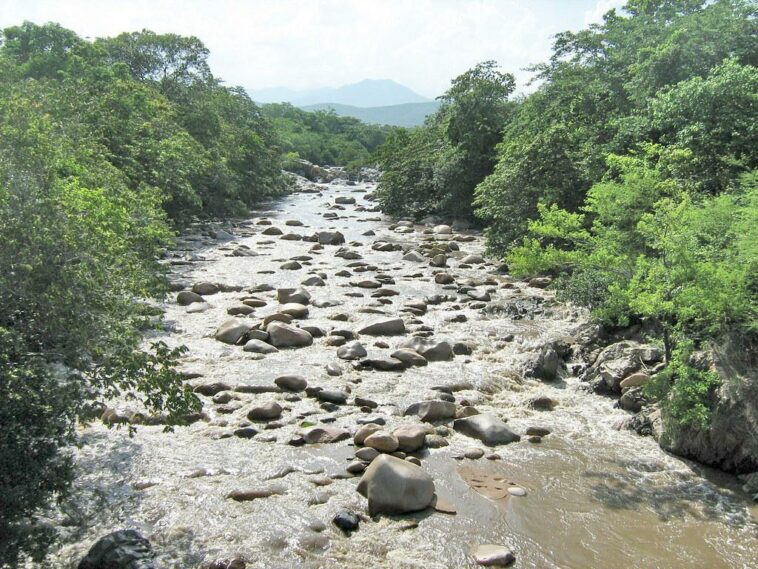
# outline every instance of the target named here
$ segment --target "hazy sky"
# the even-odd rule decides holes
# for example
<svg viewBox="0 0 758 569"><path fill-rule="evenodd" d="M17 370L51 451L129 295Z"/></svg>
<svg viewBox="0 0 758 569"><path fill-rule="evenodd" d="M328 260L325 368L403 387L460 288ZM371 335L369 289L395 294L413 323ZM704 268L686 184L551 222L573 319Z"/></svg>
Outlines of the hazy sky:
<svg viewBox="0 0 758 569"><path fill-rule="evenodd" d="M144 29L198 36L211 50L211 70L228 83L254 89L277 86L296 88L336 86L365 79L393 79L432 98L447 89L450 79L482 60L495 59L523 83L529 75L519 69L546 59L550 53L551 35L567 29L577 30L592 22L599 22L606 10L623 5L621 0L119 0L0 0L0 27L18 24L25 20L41 23L55 21L88 38Z"/></svg>

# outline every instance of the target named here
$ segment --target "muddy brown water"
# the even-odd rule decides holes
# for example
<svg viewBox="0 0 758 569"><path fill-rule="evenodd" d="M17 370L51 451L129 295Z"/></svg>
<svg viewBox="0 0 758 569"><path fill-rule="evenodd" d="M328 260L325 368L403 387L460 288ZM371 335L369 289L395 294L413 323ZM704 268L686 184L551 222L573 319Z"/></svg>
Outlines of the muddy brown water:
<svg viewBox="0 0 758 569"><path fill-rule="evenodd" d="M476 567L469 550L478 543L493 543L511 546L520 568L708 568L758 568L758 511L740 491L737 480L664 453L653 440L616 428L629 414L613 407L614 401L587 393L575 377L551 384L523 378L524 365L547 340L572 336L585 321L587 315L554 302L551 293L516 283L513 288L485 285L477 290L493 289L493 303L508 303L520 298L540 298L542 313L521 320L449 303L433 306L419 319L433 328L435 337L474 342L474 354L398 373L355 370L319 338L308 348L281 351L261 359L213 339L213 332L245 293L221 293L207 297L208 309L194 314L172 302L165 303L167 332L156 336L171 344L190 348L182 368L204 375L192 383L218 381L234 384L271 385L279 374L301 374L314 386L350 388L353 394L376 400L390 428L412 420L401 415L404 407L429 395L430 387L468 381L471 388L457 393L482 411L498 414L519 434L534 425L553 431L538 444L523 441L494 449L503 460L459 460L453 457L479 442L453 432L449 446L422 454L422 467L434 477L437 493L457 506L456 516L432 512L362 521L360 529L348 538L330 523L342 508L366 512L366 502L355 490L358 478L332 478L327 486L322 478L343 473L354 449L349 442L296 448L286 444L303 423L334 419L334 424L355 430L357 419L366 415L350 404L331 414L319 409L313 398L287 402L284 394L240 394L240 410L220 415L208 397L203 400L210 419L164 434L162 427L139 427L135 436L95 424L83 429L75 494L55 520L64 542L44 566L73 568L97 538L114 529L136 527L149 538L166 568L192 568L218 558L240 556L253 568L439 568ZM272 204L234 229L234 242L194 236L180 241L175 252L193 262L173 265L174 277L190 283L208 281L248 287L260 284L294 287L312 273L325 272L326 286L309 288L314 300L335 299L343 304L329 308L310 307L309 325L355 329L372 315L359 312L371 307L398 315L405 301L437 293L456 295L456 291L434 283L432 266L402 260L402 252L373 252L370 244L381 239L418 245L431 238L420 225L411 234L396 233L376 212L356 211L354 204L329 210L337 196L355 196L358 206L372 207L364 198L371 185L320 187L321 194L297 193ZM378 305L368 291L348 286L349 281L373 277L371 271L343 279L334 275L352 262L336 256L337 246L310 253L311 243L261 235L260 218L267 218L284 231L309 235L317 230L338 229L366 261L395 278L398 295L388 305ZM244 418L250 404L274 399L285 405L284 425L248 440L227 436ZM524 487L528 495L494 501L474 491L459 475L459 467L476 468ZM509 281L490 264L461 269L453 258L448 269L459 280L494 276L498 283ZM234 490L267 487L276 483L285 493L240 504L224 497ZM527 401L544 395L558 402L553 412L532 410ZM401 339L361 337L370 354L389 354L391 350L374 347L375 340L386 340L393 348ZM279 270L284 261L303 254L314 258L300 270ZM250 318L276 312L275 292L257 293L269 303ZM462 253L480 253L483 241L477 236L473 242L459 242ZM324 366L338 361L345 371L341 377L327 377ZM240 244L249 246L258 256L228 256ZM345 312L351 321L337 323L328 316ZM266 480L289 466L296 470L278 479ZM299 219L305 227L285 227L287 219ZM466 322L449 322L453 314L466 314ZM324 219L327 210L339 214L339 219ZM417 520L418 527L407 530L408 520ZM203 468L206 476L190 476ZM360 291L364 297L345 296Z"/></svg>

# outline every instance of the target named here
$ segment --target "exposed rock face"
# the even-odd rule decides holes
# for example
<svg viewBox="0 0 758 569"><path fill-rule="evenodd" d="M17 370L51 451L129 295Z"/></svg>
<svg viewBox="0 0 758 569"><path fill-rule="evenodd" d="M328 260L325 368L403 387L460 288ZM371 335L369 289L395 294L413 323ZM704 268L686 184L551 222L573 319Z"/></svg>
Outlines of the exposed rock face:
<svg viewBox="0 0 758 569"><path fill-rule="evenodd" d="M662 350L656 346L640 344L632 341L623 341L611 345L602 350L594 363L587 370L582 379L589 382L595 392L606 394L619 394L621 390L621 382L633 373L644 370L648 367L663 360Z"/></svg>
<svg viewBox="0 0 758 569"><path fill-rule="evenodd" d="M409 462L389 455L383 454L374 459L363 475L357 487L357 491L368 499L369 515L373 516L379 513L399 514L423 510L431 504L434 498L435 487L432 477L419 467Z"/></svg>
<svg viewBox="0 0 758 569"><path fill-rule="evenodd" d="M478 414L466 418L458 419L454 422L454 429L467 436L481 440L485 444L490 446L513 443L520 440L520 436L509 430L503 421L493 415L487 414Z"/></svg>
<svg viewBox="0 0 758 569"><path fill-rule="evenodd" d="M157 569L154 559L155 555L149 542L135 530L118 530L103 537L94 544L86 556L78 565L78 569Z"/></svg>
<svg viewBox="0 0 758 569"><path fill-rule="evenodd" d="M652 434L656 435L662 447L670 452L735 473L758 472L758 370L754 364L747 363L743 348L728 346L716 348L710 355L711 368L719 373L721 384L711 399L711 422L708 430L676 426L669 420L656 421L656 413L651 413Z"/></svg>

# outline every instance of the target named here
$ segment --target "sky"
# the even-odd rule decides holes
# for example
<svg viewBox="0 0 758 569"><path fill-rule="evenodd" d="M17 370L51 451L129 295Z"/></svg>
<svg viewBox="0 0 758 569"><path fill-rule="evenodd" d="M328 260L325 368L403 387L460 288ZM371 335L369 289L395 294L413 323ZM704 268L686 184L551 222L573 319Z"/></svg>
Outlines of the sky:
<svg viewBox="0 0 758 569"><path fill-rule="evenodd" d="M213 73L229 84L255 89L283 86L298 89L343 85L366 79L392 79L431 99L445 91L451 79L479 62L494 59L516 76L520 91L529 91L527 66L548 59L554 34L566 30L578 30L591 23L600 22L605 11L624 4L622 0L0 0L0 27L14 26L26 20L41 24L52 20L88 38L117 35L122 32L150 29L156 32L198 36L211 51L210 63Z"/></svg>

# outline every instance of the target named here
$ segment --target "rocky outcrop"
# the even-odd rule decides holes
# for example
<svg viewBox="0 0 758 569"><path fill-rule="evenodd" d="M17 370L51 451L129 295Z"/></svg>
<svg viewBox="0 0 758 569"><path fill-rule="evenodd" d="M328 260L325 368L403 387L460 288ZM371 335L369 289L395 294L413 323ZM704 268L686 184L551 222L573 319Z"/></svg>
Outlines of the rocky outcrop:
<svg viewBox="0 0 758 569"><path fill-rule="evenodd" d="M677 426L663 415L656 428L657 413L649 411L645 414L646 422L651 428L651 434L656 435L661 446L672 453L694 459L702 463L735 473L748 473L758 471L758 368L745 361L744 351L733 346L715 348L709 355L710 368L718 372L722 383L711 398L711 420L709 428L705 430L689 427Z"/></svg>
<svg viewBox="0 0 758 569"><path fill-rule="evenodd" d="M99 539L92 547L84 559L78 564L77 569L157 569L154 559L155 555L149 542L135 530L128 529L115 531Z"/></svg>
<svg viewBox="0 0 758 569"><path fill-rule="evenodd" d="M621 394L621 382L633 374L650 369L663 360L663 353L661 349L655 346L643 344L632 341L622 341L610 345L602 350L595 361L587 370L582 378L584 382L588 382L594 391L601 394Z"/></svg>

